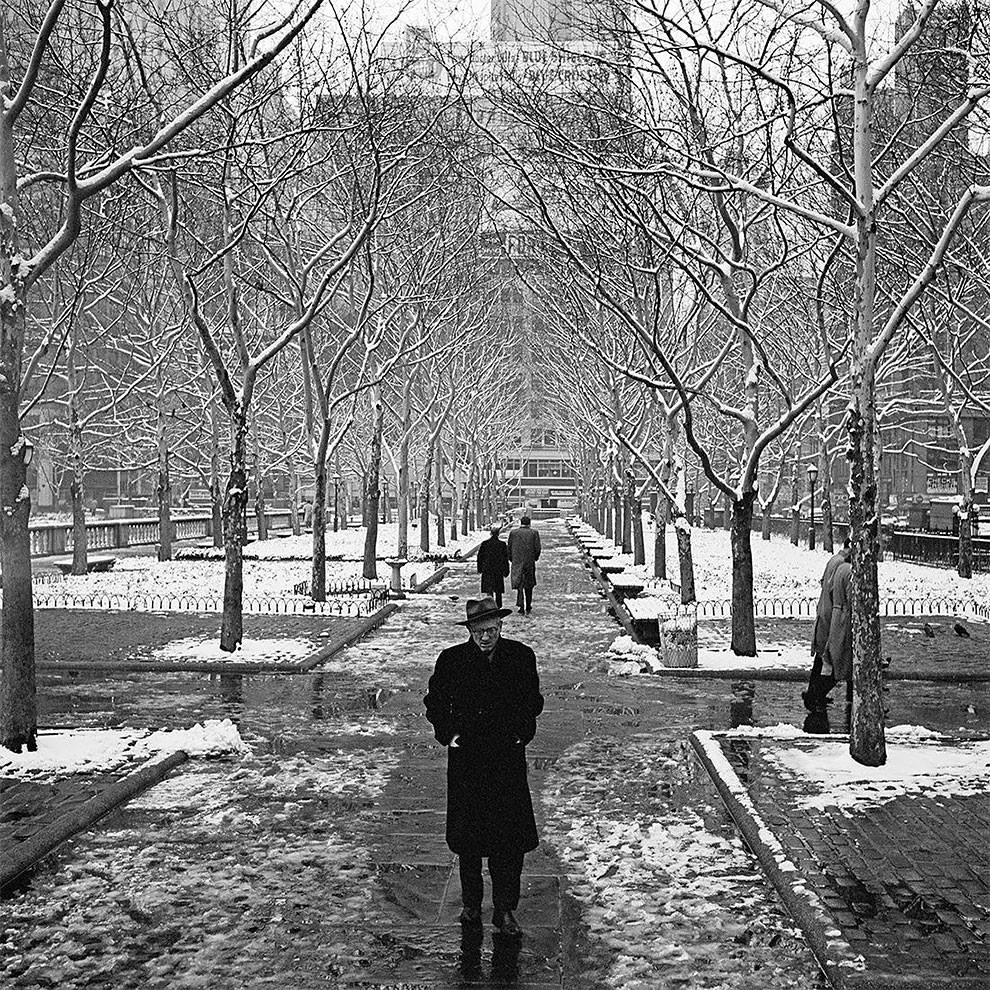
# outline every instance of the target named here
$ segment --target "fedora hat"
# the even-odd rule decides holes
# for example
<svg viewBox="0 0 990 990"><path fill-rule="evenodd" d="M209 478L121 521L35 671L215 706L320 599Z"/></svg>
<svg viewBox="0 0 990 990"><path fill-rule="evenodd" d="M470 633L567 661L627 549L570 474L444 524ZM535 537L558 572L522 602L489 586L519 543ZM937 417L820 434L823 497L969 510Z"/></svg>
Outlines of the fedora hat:
<svg viewBox="0 0 990 990"><path fill-rule="evenodd" d="M466 603L466 619L455 623L464 626L493 617L504 617L512 613L512 608L498 608L492 596L479 599L469 599Z"/></svg>

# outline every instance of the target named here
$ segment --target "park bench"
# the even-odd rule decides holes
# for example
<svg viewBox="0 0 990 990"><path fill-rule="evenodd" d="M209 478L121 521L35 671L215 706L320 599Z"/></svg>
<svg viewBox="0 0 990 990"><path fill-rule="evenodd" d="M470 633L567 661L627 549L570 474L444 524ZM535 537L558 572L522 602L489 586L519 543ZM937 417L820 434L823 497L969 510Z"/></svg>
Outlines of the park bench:
<svg viewBox="0 0 990 990"><path fill-rule="evenodd" d="M87 559L87 573L96 572L108 572L113 569L117 558L109 555L89 555ZM62 573L67 575L71 573L73 565L73 560L71 556L69 557L56 558L52 562Z"/></svg>

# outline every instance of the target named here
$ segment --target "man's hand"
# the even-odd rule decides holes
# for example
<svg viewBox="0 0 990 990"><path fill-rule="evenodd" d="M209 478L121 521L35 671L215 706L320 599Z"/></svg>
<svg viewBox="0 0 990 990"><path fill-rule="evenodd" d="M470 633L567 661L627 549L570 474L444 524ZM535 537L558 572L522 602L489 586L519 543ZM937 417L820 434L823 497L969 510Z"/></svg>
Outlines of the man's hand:
<svg viewBox="0 0 990 990"><path fill-rule="evenodd" d="M459 748L459 742L460 734L455 734L452 738L449 744L450 748Z"/></svg>

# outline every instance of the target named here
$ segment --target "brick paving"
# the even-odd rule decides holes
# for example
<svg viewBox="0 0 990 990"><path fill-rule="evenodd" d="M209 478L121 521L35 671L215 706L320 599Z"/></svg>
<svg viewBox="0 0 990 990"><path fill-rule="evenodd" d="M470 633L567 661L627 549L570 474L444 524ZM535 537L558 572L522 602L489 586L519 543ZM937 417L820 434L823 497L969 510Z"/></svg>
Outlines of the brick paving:
<svg viewBox="0 0 990 990"><path fill-rule="evenodd" d="M793 741L722 737L720 747L749 794L759 814L823 904L846 942L865 959L865 971L844 973L848 988L913 986L975 990L990 987L990 799L989 795L903 794L890 800L848 808L807 806L808 785L773 759L775 751L796 745ZM815 741L814 746L847 746L846 741Z"/></svg>

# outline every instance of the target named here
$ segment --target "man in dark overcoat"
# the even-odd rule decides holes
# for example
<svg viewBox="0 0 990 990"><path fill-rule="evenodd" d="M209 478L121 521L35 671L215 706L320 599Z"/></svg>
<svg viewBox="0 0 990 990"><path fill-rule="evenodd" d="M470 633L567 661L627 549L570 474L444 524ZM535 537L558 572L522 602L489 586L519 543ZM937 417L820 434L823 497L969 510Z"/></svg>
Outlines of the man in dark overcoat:
<svg viewBox="0 0 990 990"><path fill-rule="evenodd" d="M829 689L822 684L822 664L828 641L832 610L832 586L836 571L841 564L849 560L851 541L847 538L841 548L826 563L821 580L821 590L816 610L816 618L813 629L811 648L813 663L808 688L802 695L805 705L809 710L814 711L824 706L826 695Z"/></svg>
<svg viewBox="0 0 990 990"><path fill-rule="evenodd" d="M424 701L437 741L448 747L446 842L458 857L463 907L460 920L466 927L480 928L483 895L482 858L487 858L492 887L493 925L505 935L515 936L521 933L513 914L518 905L524 854L538 847L538 837L527 775L525 746L535 737L537 718L544 709L534 651L524 644L501 637L502 620L512 609L499 609L491 597L467 601L467 641L444 650L437 659Z"/></svg>
<svg viewBox="0 0 990 990"><path fill-rule="evenodd" d="M510 532L508 539L508 554L511 565L510 587L517 590L517 609L520 614L529 614L532 610L533 589L536 584L536 563L541 553L541 542L539 532L531 527L531 518L525 514L521 519L519 528Z"/></svg>
<svg viewBox="0 0 990 990"><path fill-rule="evenodd" d="M477 555L477 569L481 576L481 593L493 595L497 608L502 608L502 598L504 591L504 579L510 572L507 545L499 539L500 529L499 525L492 525L490 529L491 537L481 543Z"/></svg>

